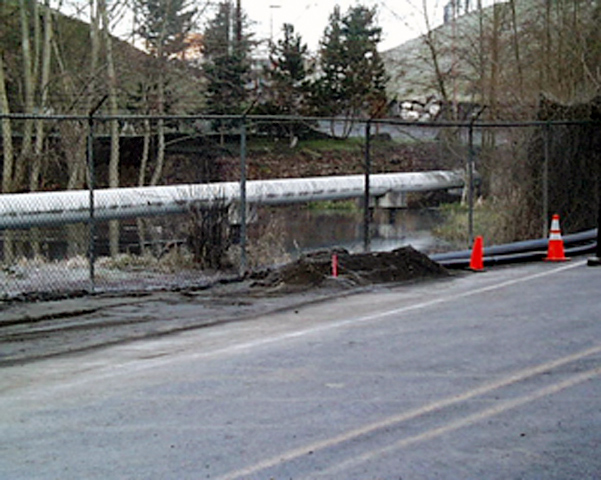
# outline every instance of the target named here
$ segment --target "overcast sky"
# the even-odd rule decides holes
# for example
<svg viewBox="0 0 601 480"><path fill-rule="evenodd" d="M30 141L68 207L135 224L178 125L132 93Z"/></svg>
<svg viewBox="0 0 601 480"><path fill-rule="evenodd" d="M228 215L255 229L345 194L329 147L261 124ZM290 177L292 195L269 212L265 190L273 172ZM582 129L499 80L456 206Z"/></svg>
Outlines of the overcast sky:
<svg viewBox="0 0 601 480"><path fill-rule="evenodd" d="M376 6L378 10L378 24L383 30L383 39L379 50L386 50L418 36L425 31L423 25L423 0L364 0L360 2L353 0L241 0L243 9L251 20L255 22L254 28L257 37L269 39L272 32L275 40L281 35L281 28L284 23L292 23L311 51L316 51L330 15L333 11L335 6L339 5L343 14L351 7L359 3L368 7ZM451 0L428 0L432 23L437 25L442 23L442 5Z"/></svg>
<svg viewBox="0 0 601 480"><path fill-rule="evenodd" d="M271 36L275 40L281 37L282 24L291 23L312 52L316 52L334 6L339 5L343 14L351 7L359 4L369 7L377 7L378 15L378 24L383 30L383 35L379 50L383 51L397 46L426 32L424 17L424 2L427 6L430 26L435 27L443 22L443 7L452 0L240 0L243 9L252 23L251 28L255 35L255 40L264 40L266 45ZM66 0L65 5L67 12L74 14L76 9L80 9L80 17L85 18L88 14L84 0ZM127 37L132 28L130 15L124 14L119 20L115 30L117 34ZM481 0L484 6L505 0ZM474 7L477 0L458 0L462 6L469 1ZM205 15L198 27L201 32L207 19ZM212 0L211 4L216 5L221 0ZM212 12L205 12L211 18ZM200 5L205 0L199 0Z"/></svg>
<svg viewBox="0 0 601 480"><path fill-rule="evenodd" d="M263 0L241 0L242 7L250 19L255 22L254 30L258 39L268 39L273 34L274 40L281 36L281 28L284 23L292 23L311 51L315 52L335 6L339 5L343 14L352 6L359 4L369 7L377 7L379 25L383 30L383 38L379 49L383 51L397 46L426 32L424 17L424 0ZM443 7L452 0L426 0L429 20L432 28L443 23ZM459 0L462 6L468 1L474 8L477 0ZM487 6L500 0L483 0L482 5Z"/></svg>

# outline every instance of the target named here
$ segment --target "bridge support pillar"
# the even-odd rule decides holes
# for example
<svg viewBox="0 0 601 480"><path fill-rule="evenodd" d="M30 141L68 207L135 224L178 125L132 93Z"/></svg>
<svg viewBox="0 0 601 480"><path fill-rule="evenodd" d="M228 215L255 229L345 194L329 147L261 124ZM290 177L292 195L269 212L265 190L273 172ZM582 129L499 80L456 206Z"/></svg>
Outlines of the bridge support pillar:
<svg viewBox="0 0 601 480"><path fill-rule="evenodd" d="M384 195L374 199L374 205L376 208L389 209L398 209L407 208L407 192L389 192Z"/></svg>

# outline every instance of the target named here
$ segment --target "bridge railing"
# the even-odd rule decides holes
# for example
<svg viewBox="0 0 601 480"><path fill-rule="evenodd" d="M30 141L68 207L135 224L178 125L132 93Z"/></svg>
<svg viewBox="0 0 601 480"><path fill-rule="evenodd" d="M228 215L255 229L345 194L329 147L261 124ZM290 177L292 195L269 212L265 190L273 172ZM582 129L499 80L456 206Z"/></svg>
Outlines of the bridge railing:
<svg viewBox="0 0 601 480"><path fill-rule="evenodd" d="M536 122L505 124L466 122L410 122L397 119L365 119L348 122L338 118L178 116L163 117L43 116L3 115L0 122L10 122L12 136L2 140L3 193L0 197L0 297L40 296L76 292L198 287L226 276L235 277L248 270L284 263L307 251L338 246L354 251L389 249L410 243L427 252L468 247L474 235L496 230L500 242L545 233L550 212L568 213L574 202L570 201L568 174L558 151L569 144L572 158L585 150L574 138L595 138L586 131L599 125L577 122ZM435 171L455 177L443 190L416 188L377 190L378 179ZM293 185L305 184L314 178L338 180L361 192L346 195L327 194L331 186L315 187L305 199L295 197ZM275 181L289 185L275 202L272 190ZM200 198L197 191L211 189L211 202ZM596 194L590 197L584 211L596 202Z"/></svg>

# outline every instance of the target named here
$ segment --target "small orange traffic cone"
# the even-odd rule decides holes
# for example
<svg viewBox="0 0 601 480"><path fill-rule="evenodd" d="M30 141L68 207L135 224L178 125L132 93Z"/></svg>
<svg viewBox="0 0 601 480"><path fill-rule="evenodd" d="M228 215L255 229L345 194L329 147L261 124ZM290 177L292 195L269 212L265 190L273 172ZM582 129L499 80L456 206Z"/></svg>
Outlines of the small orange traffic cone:
<svg viewBox="0 0 601 480"><path fill-rule="evenodd" d="M559 214L554 214L552 218L552 222L550 230L550 234L548 244L548 250L547 257L543 260L548 261L566 261L570 259L565 256L563 239L562 239L559 221Z"/></svg>
<svg viewBox="0 0 601 480"><path fill-rule="evenodd" d="M470 269L474 271L480 271L484 269L483 252L483 237L478 235L475 239L471 256L470 263Z"/></svg>

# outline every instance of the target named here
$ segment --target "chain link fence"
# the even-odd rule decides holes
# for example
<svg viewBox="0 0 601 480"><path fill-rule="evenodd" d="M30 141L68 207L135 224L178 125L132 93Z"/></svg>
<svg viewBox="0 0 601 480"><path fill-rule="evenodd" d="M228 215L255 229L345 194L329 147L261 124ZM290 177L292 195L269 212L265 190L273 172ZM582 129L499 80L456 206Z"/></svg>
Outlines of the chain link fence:
<svg viewBox="0 0 601 480"><path fill-rule="evenodd" d="M489 244L545 236L551 213L561 213L563 229L570 232L596 227L601 157L601 128L598 122L551 120L509 124L408 122L378 119L349 122L337 118L247 117L97 117L0 115L2 126L9 124L13 135L2 137L3 193L0 197L0 297L9 298L73 292L133 291L163 288L197 288L236 277L245 272L287 262L309 251L340 246L350 251L390 250L410 243L426 253L469 247L474 235L484 235ZM461 172L466 187L416 192L395 192L384 196L368 194L377 175L430 171ZM348 176L361 176L360 191L344 195L315 190L312 196L298 198L273 179L309 179L328 176L337 179L336 189L343 190ZM275 184L283 189L280 198L274 199Z"/></svg>

